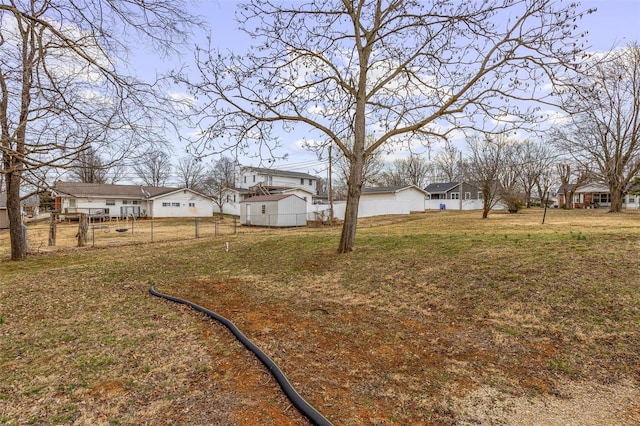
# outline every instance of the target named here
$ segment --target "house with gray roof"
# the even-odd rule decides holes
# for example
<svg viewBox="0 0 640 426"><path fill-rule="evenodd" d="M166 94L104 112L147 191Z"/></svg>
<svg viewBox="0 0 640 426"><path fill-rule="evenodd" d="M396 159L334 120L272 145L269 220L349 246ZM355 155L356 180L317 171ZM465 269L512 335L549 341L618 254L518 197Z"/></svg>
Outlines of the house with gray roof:
<svg viewBox="0 0 640 426"><path fill-rule="evenodd" d="M119 217L211 217L213 213L213 204L211 199L202 194L187 188L157 187L138 185L124 185L84 183L57 181L52 189L52 193L55 198L55 209L63 216L71 216L85 213L91 216L112 218Z"/></svg>
<svg viewBox="0 0 640 426"><path fill-rule="evenodd" d="M287 227L306 226L307 222L307 202L298 196L293 194L275 194L273 195L265 195L250 197L240 202L240 221L241 225L276 227Z"/></svg>

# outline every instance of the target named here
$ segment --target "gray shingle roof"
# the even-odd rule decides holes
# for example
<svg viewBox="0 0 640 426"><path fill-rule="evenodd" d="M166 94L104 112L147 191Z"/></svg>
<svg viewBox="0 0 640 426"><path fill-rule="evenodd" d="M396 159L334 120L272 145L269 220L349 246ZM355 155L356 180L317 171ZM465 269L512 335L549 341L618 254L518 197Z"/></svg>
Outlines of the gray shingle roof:
<svg viewBox="0 0 640 426"><path fill-rule="evenodd" d="M165 187L155 187L140 185L126 185L100 184L69 182L58 181L54 186L53 190L58 193L65 194L80 198L85 197L94 197L98 196L105 197L123 197L144 199L145 198L154 197L179 190L181 188Z"/></svg>
<svg viewBox="0 0 640 426"><path fill-rule="evenodd" d="M288 197L294 196L296 195L288 194L277 194L275 195L264 195L251 197L241 201L241 203L248 202L259 202L274 201L278 201Z"/></svg>
<svg viewBox="0 0 640 426"><path fill-rule="evenodd" d="M425 191L431 194L441 193L445 193L456 187L460 185L460 182L445 182L443 183L433 183L428 185L425 189Z"/></svg>
<svg viewBox="0 0 640 426"><path fill-rule="evenodd" d="M362 193L366 193L370 194L375 193L393 193L409 188L413 187L419 190L425 192L422 189L414 185L407 185L403 186L397 186L375 187L371 187L363 188Z"/></svg>

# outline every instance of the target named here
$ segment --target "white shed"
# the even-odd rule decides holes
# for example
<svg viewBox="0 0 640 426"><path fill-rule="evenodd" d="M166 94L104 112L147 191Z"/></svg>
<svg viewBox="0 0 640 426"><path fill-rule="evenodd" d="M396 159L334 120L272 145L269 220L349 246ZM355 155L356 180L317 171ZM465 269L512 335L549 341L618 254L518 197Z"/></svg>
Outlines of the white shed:
<svg viewBox="0 0 640 426"><path fill-rule="evenodd" d="M241 225L267 226L270 227L285 227L306 226L307 222L307 202L296 195L279 194L275 195L256 196L243 200L240 204L240 221Z"/></svg>

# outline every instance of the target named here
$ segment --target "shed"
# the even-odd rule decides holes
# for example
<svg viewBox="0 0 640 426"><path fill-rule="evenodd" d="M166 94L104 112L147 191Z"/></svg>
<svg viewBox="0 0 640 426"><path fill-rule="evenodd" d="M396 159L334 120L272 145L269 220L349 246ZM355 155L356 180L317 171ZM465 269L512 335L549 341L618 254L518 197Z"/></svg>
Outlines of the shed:
<svg viewBox="0 0 640 426"><path fill-rule="evenodd" d="M7 208L6 197L6 193L0 193L0 229L4 229L9 228L8 212Z"/></svg>
<svg viewBox="0 0 640 426"><path fill-rule="evenodd" d="M241 225L246 225L276 227L285 227L306 226L307 222L307 202L298 196L290 194L280 194L276 195L267 195L251 197L240 202L240 221Z"/></svg>

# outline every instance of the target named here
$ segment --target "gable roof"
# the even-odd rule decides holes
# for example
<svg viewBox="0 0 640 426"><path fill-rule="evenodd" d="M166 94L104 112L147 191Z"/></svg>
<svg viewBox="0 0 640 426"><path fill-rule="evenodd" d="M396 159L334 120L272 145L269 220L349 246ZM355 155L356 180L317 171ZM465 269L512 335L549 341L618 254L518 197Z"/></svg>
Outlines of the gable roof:
<svg viewBox="0 0 640 426"><path fill-rule="evenodd" d="M53 187L53 191L59 194L64 194L79 198L100 197L122 197L144 199L155 197L179 190L181 188L165 187L156 187L140 185L127 185L101 184L70 182L57 181Z"/></svg>
<svg viewBox="0 0 640 426"><path fill-rule="evenodd" d="M425 189L425 191L431 194L441 193L445 193L459 186L461 182L445 182L441 183L433 183L428 185Z"/></svg>
<svg viewBox="0 0 640 426"><path fill-rule="evenodd" d="M396 193L405 190L413 188L418 190L423 193L426 191L414 185L405 185L403 186L397 186L375 187L371 187L363 188L362 193L367 194Z"/></svg>
<svg viewBox="0 0 640 426"><path fill-rule="evenodd" d="M275 169L261 168L248 166L241 169L255 172L259 174L270 176L277 176L297 178L313 179L317 180L317 177L307 173L288 171L277 170Z"/></svg>
<svg viewBox="0 0 640 426"><path fill-rule="evenodd" d="M293 194L276 194L272 195L264 195L251 197L241 201L241 203L252 202L257 202L278 201L290 197L294 197L298 198L303 201L305 201Z"/></svg>

